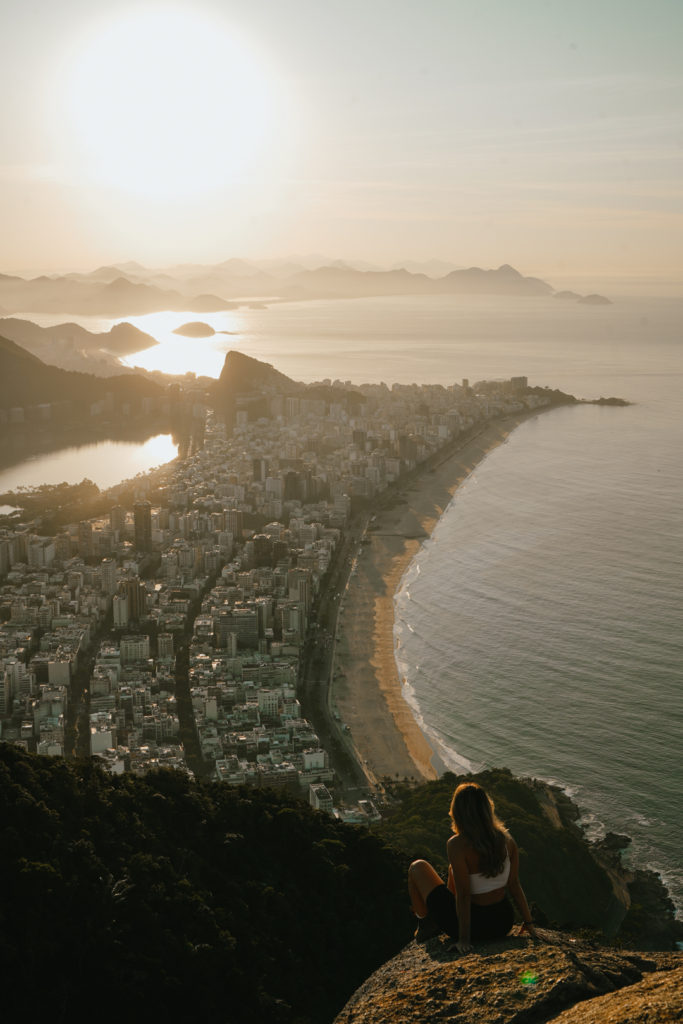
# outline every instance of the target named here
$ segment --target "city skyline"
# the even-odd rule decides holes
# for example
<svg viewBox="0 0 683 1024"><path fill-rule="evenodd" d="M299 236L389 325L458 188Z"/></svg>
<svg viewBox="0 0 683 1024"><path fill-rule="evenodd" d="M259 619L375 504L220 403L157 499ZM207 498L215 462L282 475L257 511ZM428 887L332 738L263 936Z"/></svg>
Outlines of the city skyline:
<svg viewBox="0 0 683 1024"><path fill-rule="evenodd" d="M583 275L675 279L681 262L681 73L678 55L683 14L673 2L588 5L526 2L512 9L497 0L472 8L459 2L345 4L320 7L304 0L278 4L147 3L130 6L69 0L56 10L41 1L6 14L0 161L1 271L92 269L95 265L133 258L150 265L315 253L391 266L399 260L442 259L458 265L512 263L524 272L562 280Z"/></svg>

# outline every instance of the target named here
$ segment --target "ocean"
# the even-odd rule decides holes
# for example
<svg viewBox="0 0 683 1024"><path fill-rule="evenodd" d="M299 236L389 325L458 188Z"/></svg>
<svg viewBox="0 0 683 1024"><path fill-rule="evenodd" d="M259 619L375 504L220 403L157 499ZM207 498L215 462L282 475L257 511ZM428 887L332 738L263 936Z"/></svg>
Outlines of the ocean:
<svg viewBox="0 0 683 1024"><path fill-rule="evenodd" d="M187 351L187 369L202 366L201 352L220 370L224 351L234 347L297 379L436 383L527 375L531 384L557 387L583 398L617 395L634 403L626 408L587 406L558 409L524 423L482 462L461 488L405 575L395 599L398 663L415 716L445 764L453 769L501 766L559 784L577 801L591 837L612 829L633 839L626 861L660 871L680 912L683 908L683 815L680 801L683 712L683 401L683 300L622 297L609 306L576 305L549 298L507 299L478 296L355 300L285 304L212 316L212 326L233 332L204 342L172 339L174 360ZM164 366L164 343L142 355ZM139 327L155 335L151 318L131 318ZM173 327L197 316L177 314Z"/></svg>
<svg viewBox="0 0 683 1024"><path fill-rule="evenodd" d="M679 908L683 907L681 784L683 571L680 460L683 428L674 429L664 405L618 409L590 406L557 410L521 425L502 446L490 453L461 487L434 532L406 573L395 599L399 670L408 681L405 691L418 720L444 763L455 771L505 765L518 774L535 776L563 786L578 803L591 838L609 829L633 837L628 861L660 871ZM661 380L660 399L676 400L681 382Z"/></svg>

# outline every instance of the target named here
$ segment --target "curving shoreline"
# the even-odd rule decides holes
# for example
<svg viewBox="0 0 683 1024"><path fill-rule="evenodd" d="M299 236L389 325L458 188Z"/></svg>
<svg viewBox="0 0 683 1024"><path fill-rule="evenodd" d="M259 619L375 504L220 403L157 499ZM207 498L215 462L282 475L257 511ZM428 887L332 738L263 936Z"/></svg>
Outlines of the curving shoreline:
<svg viewBox="0 0 683 1024"><path fill-rule="evenodd" d="M407 569L441 517L459 486L491 450L502 444L520 423L551 410L553 406L500 418L485 425L481 431L432 469L427 469L406 486L392 504L377 511L376 517L369 527L347 587L335 652L336 676L330 697L347 727L358 758L371 782L379 783L384 777L421 780L436 778L438 758L416 720L412 709L404 698L395 657L394 632L394 596Z"/></svg>
<svg viewBox="0 0 683 1024"><path fill-rule="evenodd" d="M505 441L518 425L558 406L551 406L486 423L481 432L431 470L427 468L401 489L401 494L387 507L378 509L367 533L345 593L343 617L336 647L335 667L339 669L332 686L331 700L350 731L351 744L369 782L381 790L383 779L424 781L436 778L446 770L415 718L413 709L405 699L395 655L394 620L394 598L413 559L432 532L459 486L488 454ZM660 875L647 868L629 868L622 863L621 852L631 839L610 834L597 842L588 842L579 823L580 809L558 788L534 779L523 780L547 802L550 814L561 805L565 814L582 834L594 858L611 879L616 899L608 926L616 932L632 904L643 919L639 922L659 941L678 942L683 937L682 924Z"/></svg>

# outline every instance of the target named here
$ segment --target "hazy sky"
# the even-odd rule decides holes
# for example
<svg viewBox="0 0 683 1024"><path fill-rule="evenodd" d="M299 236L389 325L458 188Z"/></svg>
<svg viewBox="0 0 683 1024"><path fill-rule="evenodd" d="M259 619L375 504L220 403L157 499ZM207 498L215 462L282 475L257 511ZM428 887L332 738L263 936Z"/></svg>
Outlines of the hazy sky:
<svg viewBox="0 0 683 1024"><path fill-rule="evenodd" d="M683 266L683 3L679 0L288 0L181 0L177 3L104 0L0 0L0 271L89 268L112 260L135 259L148 264L313 253L385 263L435 257L463 265L496 266L503 262L554 280L580 273L678 277Z"/></svg>

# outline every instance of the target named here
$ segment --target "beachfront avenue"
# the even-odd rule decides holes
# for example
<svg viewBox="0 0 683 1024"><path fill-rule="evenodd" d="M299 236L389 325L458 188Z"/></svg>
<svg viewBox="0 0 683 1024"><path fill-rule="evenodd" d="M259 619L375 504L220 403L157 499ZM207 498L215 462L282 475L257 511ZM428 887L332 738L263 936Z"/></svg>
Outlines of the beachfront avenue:
<svg viewBox="0 0 683 1024"><path fill-rule="evenodd" d="M2 738L46 755L95 755L112 772L141 772L164 765L216 778L229 784L290 789L317 807L358 822L374 818L385 777L421 777L429 773L414 742L373 760L371 727L357 707L346 676L355 644L345 621L348 586L369 594L370 547L378 541L378 519L405 505L405 490L426 479L484 428L506 416L522 418L559 401L556 394L527 389L524 377L511 382L476 386L329 385L330 401L286 405L284 415L237 422L231 430L204 407L203 445L192 454L106 492L109 513L69 524L52 534L41 533L41 521L6 520L0 531L0 661ZM357 658L371 663L374 609L364 610L370 641L357 622Z"/></svg>

